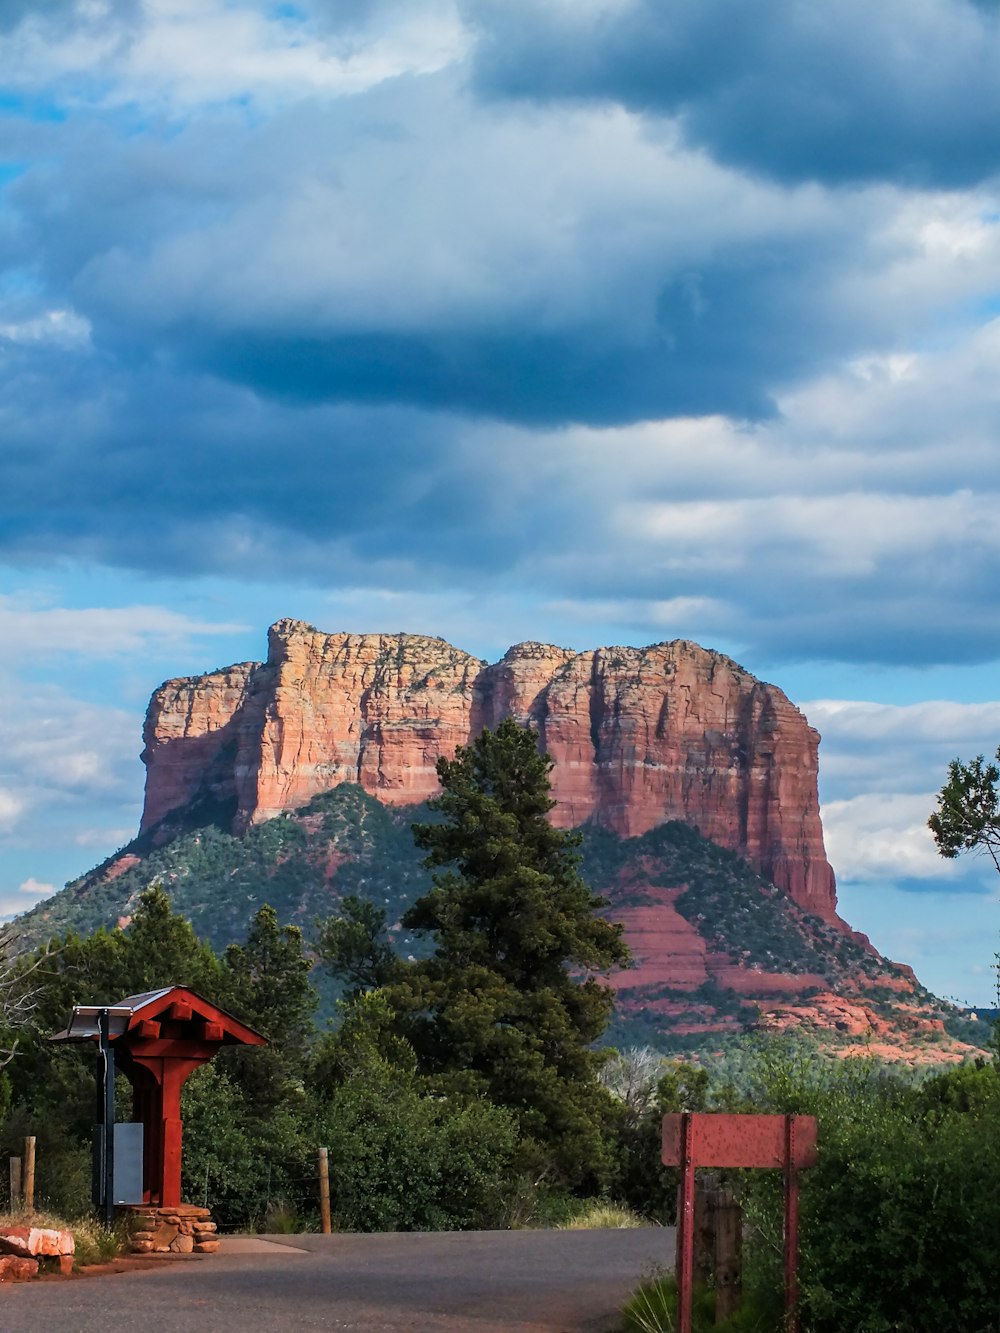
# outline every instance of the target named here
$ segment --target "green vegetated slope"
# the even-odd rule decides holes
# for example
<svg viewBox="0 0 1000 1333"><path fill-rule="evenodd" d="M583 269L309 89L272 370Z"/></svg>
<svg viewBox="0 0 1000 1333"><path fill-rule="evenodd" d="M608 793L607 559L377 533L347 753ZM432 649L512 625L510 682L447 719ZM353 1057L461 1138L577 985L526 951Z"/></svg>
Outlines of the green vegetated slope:
<svg viewBox="0 0 1000 1333"><path fill-rule="evenodd" d="M740 991L710 978L694 990L664 983L630 988L625 979L612 1032L614 1038L662 1045L665 1029L672 1049L698 1049L706 1044L705 1028L721 1022L735 1030L756 1026L762 1008L819 1007L815 1021L796 1018L796 1026L834 1043L847 1042L829 997L855 1002L871 1014L874 1033L863 1033L862 1042L889 1036L935 1057L934 1047L959 1042L979 1045L986 1030L951 1004L939 1000L904 969L876 954L858 937L803 911L787 894L763 878L744 859L703 837L691 826L672 820L635 839L621 839L599 828L584 832L585 872L628 926L628 910L662 902L662 887L682 889L673 906L699 933L709 954L725 958L749 972ZM783 996L754 995L754 974L802 978L802 986ZM892 1033L878 1031L884 1024Z"/></svg>
<svg viewBox="0 0 1000 1333"><path fill-rule="evenodd" d="M71 929L86 934L129 917L140 891L160 880L176 906L217 950L244 937L251 916L262 903L271 903L282 922L301 925L308 942L317 919L335 912L338 899L353 893L383 906L391 940L401 954L421 956L424 941L405 932L399 924L406 907L430 885L412 838L411 823L433 818L425 806L387 807L355 785L345 784L314 798L308 805L234 836L210 824L183 834L161 848L140 839L18 920L25 942L33 944ZM583 829L583 876L627 922L628 909L658 902L657 889L684 887L675 909L696 928L711 953L768 973L819 975L829 988L855 995L861 981L865 1002L891 1022L899 1012L898 971L840 931L802 912L786 894L761 878L744 860L708 841L684 823L668 822L637 838L623 839L597 827ZM666 976L659 985L621 989L613 1034L616 1040L694 1047L704 1043L694 1031L673 1042L669 1031L721 1019L735 1030L754 1025L760 1008L744 995L710 980L694 992L673 987ZM919 986L906 1000L940 1016L951 1035L968 1040L975 1030ZM814 987L803 986L806 1001Z"/></svg>
<svg viewBox="0 0 1000 1333"><path fill-rule="evenodd" d="M18 919L23 938L33 944L70 928L85 934L128 916L140 892L158 880L169 891L175 906L216 950L244 937L250 917L263 902L274 906L281 922L300 925L308 939L315 919L333 913L339 898L354 893L383 905L393 939L404 951L408 941L399 934L398 920L407 905L430 885L412 838L411 822L432 818L423 805L397 810L383 805L356 786L346 784L318 796L300 810L250 828L244 836L234 836L210 824L183 834L159 849L136 839L105 863ZM136 855L139 862L116 874L118 865Z"/></svg>

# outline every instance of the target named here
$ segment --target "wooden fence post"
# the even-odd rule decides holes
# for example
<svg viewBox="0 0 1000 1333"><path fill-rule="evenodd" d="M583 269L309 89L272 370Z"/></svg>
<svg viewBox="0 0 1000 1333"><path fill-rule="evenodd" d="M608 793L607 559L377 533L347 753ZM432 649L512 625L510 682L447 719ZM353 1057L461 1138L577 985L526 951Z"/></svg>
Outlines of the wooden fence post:
<svg viewBox="0 0 1000 1333"><path fill-rule="evenodd" d="M694 1197L694 1246L693 1279L695 1286L707 1287L711 1279L714 1255L714 1217L712 1205L715 1192L710 1178L703 1174L696 1177Z"/></svg>
<svg viewBox="0 0 1000 1333"><path fill-rule="evenodd" d="M330 1197L328 1161L328 1150L325 1146L318 1150L318 1159L321 1225L322 1234L331 1234Z"/></svg>
<svg viewBox="0 0 1000 1333"><path fill-rule="evenodd" d="M10 1200L12 1211L16 1211L20 1206L21 1198L21 1157L10 1156L9 1162Z"/></svg>
<svg viewBox="0 0 1000 1333"><path fill-rule="evenodd" d="M24 1208L30 1212L34 1210L35 1164L35 1154L36 1140L35 1136L27 1136L24 1141L23 1190Z"/></svg>
<svg viewBox="0 0 1000 1333"><path fill-rule="evenodd" d="M721 1188L714 1191L712 1200L715 1283L715 1319L718 1324L733 1315L742 1305L742 1210L731 1189Z"/></svg>

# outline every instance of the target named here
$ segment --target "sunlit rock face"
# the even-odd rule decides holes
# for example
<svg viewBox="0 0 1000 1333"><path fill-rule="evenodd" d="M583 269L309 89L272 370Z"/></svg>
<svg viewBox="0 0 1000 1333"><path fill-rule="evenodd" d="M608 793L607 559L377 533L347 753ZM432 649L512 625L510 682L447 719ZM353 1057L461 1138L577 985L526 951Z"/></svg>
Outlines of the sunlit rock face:
<svg viewBox="0 0 1000 1333"><path fill-rule="evenodd" d="M438 639L415 635L326 634L300 622L284 619L270 629L267 662L242 664L204 676L168 681L152 695L144 732L147 777L143 832L191 806L208 805L239 830L305 804L312 796L344 782L356 783L387 804L423 801L437 790L436 761L508 716L532 727L553 760L554 822L567 828L589 821L630 838L673 818L687 821L717 843L742 854L808 911L833 920L836 906L834 875L825 857L817 794L817 734L780 690L757 680L729 658L683 640L640 648L601 648L581 654L537 642L517 645L492 666Z"/></svg>

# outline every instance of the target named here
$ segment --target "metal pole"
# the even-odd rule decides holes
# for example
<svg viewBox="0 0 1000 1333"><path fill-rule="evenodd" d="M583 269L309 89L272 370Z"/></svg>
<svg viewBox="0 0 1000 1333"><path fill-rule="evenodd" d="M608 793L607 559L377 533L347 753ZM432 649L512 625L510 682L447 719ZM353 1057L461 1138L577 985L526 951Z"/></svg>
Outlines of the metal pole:
<svg viewBox="0 0 1000 1333"><path fill-rule="evenodd" d="M115 1067L114 1052L110 1040L110 1017L108 1009L104 1008L100 1013L98 1022L100 1051L103 1058L103 1139L104 1151L102 1192L105 1225L110 1229L114 1222L114 1135L115 1113Z"/></svg>
<svg viewBox="0 0 1000 1333"><path fill-rule="evenodd" d="M322 1234L330 1234L332 1229L331 1225L328 1159L328 1150L325 1146L318 1149L318 1161L321 1225Z"/></svg>
<svg viewBox="0 0 1000 1333"><path fill-rule="evenodd" d="M798 1333L798 1282L797 1273L798 1251L798 1175L795 1159L795 1116L787 1115L785 1119L785 1159L784 1182L785 1221L784 1236L785 1316L785 1333Z"/></svg>
<svg viewBox="0 0 1000 1333"><path fill-rule="evenodd" d="M24 1206L27 1211L33 1211L34 1205L35 1165L35 1154L36 1140L35 1136L27 1136L24 1141L23 1195L24 1199Z"/></svg>
<svg viewBox="0 0 1000 1333"><path fill-rule="evenodd" d="M680 1163L681 1177L676 1240L677 1250L676 1267L678 1298L678 1333L692 1333L692 1308L695 1174L694 1169L694 1121L691 1113L683 1113L681 1120L681 1138Z"/></svg>

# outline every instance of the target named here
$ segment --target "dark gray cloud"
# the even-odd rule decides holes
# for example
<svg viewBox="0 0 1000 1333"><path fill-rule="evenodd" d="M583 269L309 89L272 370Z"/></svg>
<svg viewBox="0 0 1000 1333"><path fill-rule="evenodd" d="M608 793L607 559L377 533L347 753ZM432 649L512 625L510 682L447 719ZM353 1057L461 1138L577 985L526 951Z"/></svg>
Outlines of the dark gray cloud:
<svg viewBox="0 0 1000 1333"><path fill-rule="evenodd" d="M864 453L826 460L820 488L809 455L788 451L788 437L811 432L810 417L767 423L745 434L724 425L673 428L547 432L396 406L315 405L264 396L187 368L123 366L104 352L43 342L6 345L0 361L0 560L36 565L76 559L177 578L210 575L304 583L315 587L386 588L442 598L546 598L562 623L608 624L623 642L690 636L752 661L813 658L913 665L990 660L1000 655L1000 609L991 593L1000 578L1000 458L983 470L974 451L967 462L958 436L938 466L938 494L908 493L888 452L865 495L855 486ZM998 415L990 402L979 406L973 437ZM980 491L950 491L974 470ZM909 413L921 416L923 393L912 393Z"/></svg>
<svg viewBox="0 0 1000 1333"><path fill-rule="evenodd" d="M756 180L678 143L666 126L586 98L549 103L478 97L461 68L382 77L379 55L371 86L323 95L280 91L268 105L215 100L234 85L228 66L195 115L190 81L178 111L160 82L151 109L135 105L136 72L59 120L15 118L0 225L0 558L30 564L69 558L178 577L217 574L450 596L526 596L561 604L568 619L620 625L624 640L690 636L773 660L778 655L893 662L984 660L1000 654L1000 614L990 593L1000 576L996 384L997 339L955 356L938 349L910 374L888 355L947 331L962 348L969 304L1000 283L1000 233L987 196L944 199L880 183L847 191ZM515 5L539 51L545 17ZM718 56L734 79L741 59L738 43ZM603 21L614 26L644 11L619 5ZM248 60L274 35L254 27ZM224 25L234 12L219 4L204 21ZM917 28L938 9L918 7Z"/></svg>
<svg viewBox="0 0 1000 1333"><path fill-rule="evenodd" d="M833 363L857 342L856 320L837 292L845 267L859 274L877 259L870 234L874 206L864 198L835 213L785 199L779 190L743 190L738 179L708 164L670 157L624 123L609 130L602 119L482 113L444 76L380 88L325 119L317 105L298 106L260 123L229 114L123 139L119 125L81 116L70 126L52 126L38 162L7 188L8 220L0 248L92 323L96 343L123 362L163 357L244 384L263 395L303 402L401 404L530 423L615 423L718 412L754 420L771 415L776 387ZM894 331L890 304L865 329L875 345Z"/></svg>
<svg viewBox="0 0 1000 1333"><path fill-rule="evenodd" d="M956 0L850 0L625 0L604 4L554 4L549 0L469 0L466 11L482 32L476 60L479 87L490 94L544 99L605 98L640 112L677 117L687 141L736 166L785 181L819 180L834 183L882 180L950 188L967 186L995 175L1000 167L1000 30L995 5Z"/></svg>

